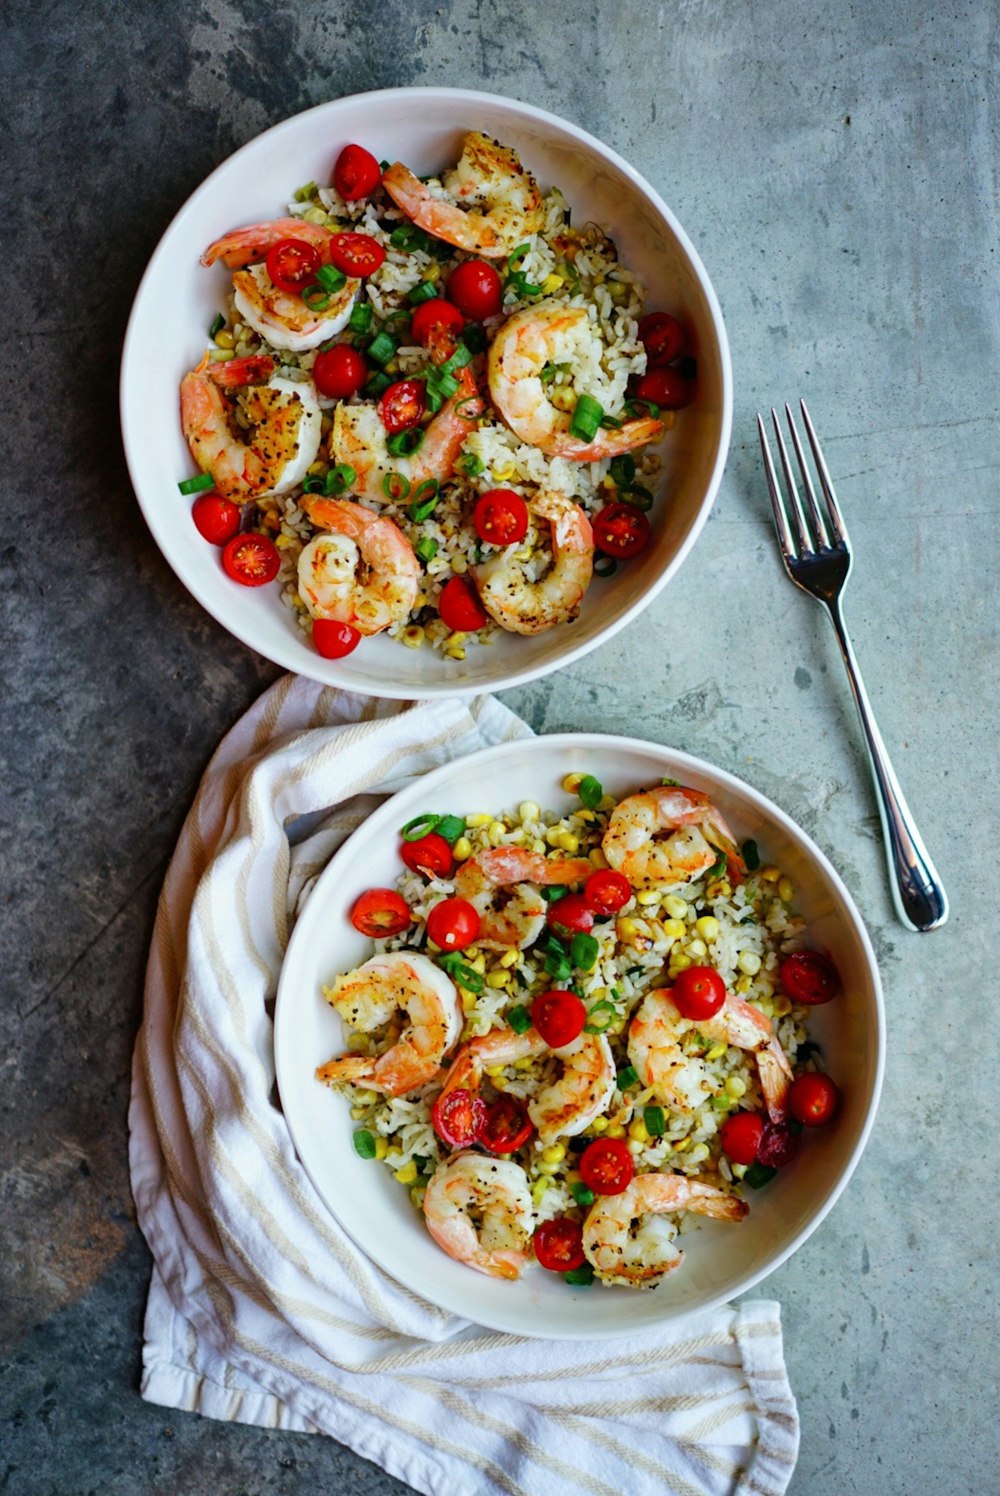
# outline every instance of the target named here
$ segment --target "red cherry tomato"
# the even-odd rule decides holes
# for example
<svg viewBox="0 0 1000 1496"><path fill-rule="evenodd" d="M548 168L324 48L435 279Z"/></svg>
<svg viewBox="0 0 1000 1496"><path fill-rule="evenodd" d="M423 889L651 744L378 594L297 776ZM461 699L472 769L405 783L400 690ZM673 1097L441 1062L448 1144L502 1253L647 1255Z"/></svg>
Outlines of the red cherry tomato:
<svg viewBox="0 0 1000 1496"><path fill-rule="evenodd" d="M533 1243L536 1259L543 1268L553 1272L563 1272L570 1271L583 1265L585 1257L582 1241L582 1224L567 1217L557 1217L541 1223L534 1233Z"/></svg>
<svg viewBox="0 0 1000 1496"><path fill-rule="evenodd" d="M420 381L409 379L391 384L384 392L379 403L380 414L386 430L392 435L410 428L419 422L425 407L424 384Z"/></svg>
<svg viewBox="0 0 1000 1496"><path fill-rule="evenodd" d="M492 489L480 496L475 505L473 513L473 523L480 540L499 546L505 546L519 542L527 533L529 519L528 508L523 498L511 489Z"/></svg>
<svg viewBox="0 0 1000 1496"><path fill-rule="evenodd" d="M266 272L276 288L290 294L299 294L305 286L314 281L321 264L321 256L315 248L305 241L289 238L281 240L268 251L265 258Z"/></svg>
<svg viewBox="0 0 1000 1496"><path fill-rule="evenodd" d="M529 1140L534 1131L524 1102L515 1097L505 1096L488 1107L487 1116L480 1138L481 1144L493 1153L506 1154L514 1152Z"/></svg>
<svg viewBox="0 0 1000 1496"><path fill-rule="evenodd" d="M453 866L453 856L451 847L445 838L436 833L432 832L415 840L402 842L400 852L401 858L408 867L429 876L446 877L451 873Z"/></svg>
<svg viewBox="0 0 1000 1496"><path fill-rule="evenodd" d="M270 582L277 574L280 567L280 557L272 540L253 532L235 536L227 542L222 553L222 564L229 577L245 586L259 586Z"/></svg>
<svg viewBox="0 0 1000 1496"><path fill-rule="evenodd" d="M684 1018L695 1021L711 1018L721 1009L726 999L726 990L724 981L714 969L706 966L691 966L677 974L671 996L675 1005Z"/></svg>
<svg viewBox="0 0 1000 1496"><path fill-rule="evenodd" d="M632 888L625 876L611 869L601 869L590 875L585 883L584 896L590 907L598 914L611 915L622 909L632 896Z"/></svg>
<svg viewBox="0 0 1000 1496"><path fill-rule="evenodd" d="M487 1118L487 1108L485 1102L475 1093L463 1088L458 1088L438 1097L431 1110L431 1119L434 1130L450 1147L457 1148L469 1147L479 1141Z"/></svg>
<svg viewBox="0 0 1000 1496"><path fill-rule="evenodd" d="M570 1043L582 1033L587 1017L587 1010L581 999L574 993L557 989L553 989L535 998L531 1006L532 1023L545 1042L555 1050Z"/></svg>
<svg viewBox="0 0 1000 1496"><path fill-rule="evenodd" d="M566 931L570 935L578 933L588 933L594 926L594 913L584 894L568 894L549 905L546 916L549 927L562 937Z"/></svg>
<svg viewBox="0 0 1000 1496"><path fill-rule="evenodd" d="M329 398L346 399L359 391L368 379L368 366L362 354L356 349L346 344L339 344L318 354L313 365L312 378L320 394Z"/></svg>
<svg viewBox="0 0 1000 1496"><path fill-rule="evenodd" d="M610 1195L622 1193L630 1185L635 1173L634 1159L626 1143L620 1139L599 1138L588 1146L580 1157L579 1168L584 1184L596 1193Z"/></svg>
<svg viewBox="0 0 1000 1496"><path fill-rule="evenodd" d="M370 195L381 181L381 169L375 157L363 147L352 143L343 148L336 161L333 174L334 185L344 201L353 201Z"/></svg>
<svg viewBox="0 0 1000 1496"><path fill-rule="evenodd" d="M646 350L648 368L671 363L684 351L684 332L678 320L670 314L659 312L642 317L638 325L639 337Z"/></svg>
<svg viewBox="0 0 1000 1496"><path fill-rule="evenodd" d="M606 554L617 559L628 559L640 553L648 544L651 532L649 522L644 513L633 505L619 502L607 505L598 513L593 522L593 533L596 546Z"/></svg>
<svg viewBox="0 0 1000 1496"><path fill-rule="evenodd" d="M764 1132L764 1120L758 1113L747 1111L739 1111L728 1117L720 1129L720 1139L723 1150L732 1162L749 1166L757 1160L759 1146Z"/></svg>
<svg viewBox="0 0 1000 1496"><path fill-rule="evenodd" d="M489 620L489 616L483 607L472 585L464 576L453 576L442 589L438 604L440 616L450 630L460 632L473 632L483 627Z"/></svg>
<svg viewBox="0 0 1000 1496"><path fill-rule="evenodd" d="M805 1126L820 1126L830 1121L838 1109L840 1101L839 1089L829 1076L819 1072L806 1072L795 1079L790 1089L788 1101L789 1109L793 1117Z"/></svg>
<svg viewBox="0 0 1000 1496"><path fill-rule="evenodd" d="M665 365L650 368L637 382L634 393L635 398L652 402L661 409L680 409L690 402L692 393L690 382L675 368Z"/></svg>
<svg viewBox="0 0 1000 1496"><path fill-rule="evenodd" d="M358 630L350 623L333 620L316 618L313 623L312 635L315 648L322 657L333 659L344 657L352 652L358 645L362 636Z"/></svg>
<svg viewBox="0 0 1000 1496"><path fill-rule="evenodd" d="M192 507L192 517L198 531L204 539L215 545L222 546L239 532L240 510L237 505L215 493L204 493L195 500Z"/></svg>
<svg viewBox="0 0 1000 1496"><path fill-rule="evenodd" d="M480 928L480 916L472 904L462 898L447 898L432 907L427 917L427 931L429 939L441 949L449 951L460 951L472 944L478 936Z"/></svg>
<svg viewBox="0 0 1000 1496"><path fill-rule="evenodd" d="M335 267L349 277L362 278L372 275L384 262L386 257L385 248L369 235L358 232L342 232L334 235L329 244L329 260Z"/></svg>
<svg viewBox="0 0 1000 1496"><path fill-rule="evenodd" d="M476 321L482 321L499 313L502 305L502 282L499 274L494 267L480 260L473 259L460 264L450 275L447 284L447 297L469 318Z"/></svg>
<svg viewBox="0 0 1000 1496"><path fill-rule="evenodd" d="M792 953L781 964L779 971L779 981L784 992L795 1002L807 1005L821 1005L831 1000L839 994L842 985L838 970L832 961L820 952L812 950L803 950Z"/></svg>
<svg viewBox="0 0 1000 1496"><path fill-rule="evenodd" d="M351 922L360 932L372 938L384 938L400 933L410 925L412 917L409 907L395 889L373 888L362 894L354 904L351 914Z"/></svg>
<svg viewBox="0 0 1000 1496"><path fill-rule="evenodd" d="M439 297L421 303L413 312L411 322L412 336L415 342L426 346L434 339L448 337L452 339L465 327L465 319L457 308L449 302Z"/></svg>
<svg viewBox="0 0 1000 1496"><path fill-rule="evenodd" d="M762 1136L758 1146L757 1161L769 1167L778 1169L791 1162L798 1154L800 1147L800 1137L785 1124L767 1121L764 1125Z"/></svg>

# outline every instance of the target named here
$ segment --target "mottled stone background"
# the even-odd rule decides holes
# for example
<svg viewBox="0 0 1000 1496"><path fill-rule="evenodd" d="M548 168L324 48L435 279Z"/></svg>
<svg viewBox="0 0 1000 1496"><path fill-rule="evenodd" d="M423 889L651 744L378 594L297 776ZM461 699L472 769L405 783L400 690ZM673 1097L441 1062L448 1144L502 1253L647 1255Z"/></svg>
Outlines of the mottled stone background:
<svg viewBox="0 0 1000 1496"><path fill-rule="evenodd" d="M148 1254L135 1226L126 1169L128 1071L154 905L175 835L213 744L277 672L226 635L189 598L154 548L130 490L117 435L116 372L127 312L144 264L173 213L215 164L271 123L329 97L399 83L479 86L543 104L601 136L652 179L693 236L719 292L732 342L736 389L733 451L713 517L681 575L629 631L573 668L505 696L539 730L594 727L641 732L735 769L798 818L835 860L872 928L883 966L891 1033L885 1094L874 1137L849 1191L814 1237L766 1286L783 1302L790 1370L803 1415L803 1448L793 1496L995 1490L997 1453L989 1374L995 1343L996 1192L995 845L997 365L997 8L971 1L888 0L818 7L796 0L675 0L675 4L382 1L7 2L0 10L5 327L3 587L3 1138L0 1159L0 1493L195 1496L403 1491L399 1484L329 1441L219 1425L144 1405L136 1394ZM906 933L893 919L866 766L832 635L818 611L782 578L770 533L752 421L756 407L801 393L810 399L857 546L848 616L895 765L953 897L952 924L925 938Z"/></svg>

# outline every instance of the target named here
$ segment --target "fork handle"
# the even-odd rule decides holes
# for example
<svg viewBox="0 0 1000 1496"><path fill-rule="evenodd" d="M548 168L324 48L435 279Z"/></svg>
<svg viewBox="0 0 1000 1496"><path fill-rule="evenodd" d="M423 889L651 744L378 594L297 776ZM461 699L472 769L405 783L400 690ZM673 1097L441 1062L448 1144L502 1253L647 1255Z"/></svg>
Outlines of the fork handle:
<svg viewBox="0 0 1000 1496"><path fill-rule="evenodd" d="M948 899L936 869L925 848L901 790L875 720L838 600L834 598L828 605L847 670L866 741L875 787L890 875L892 897L898 916L905 925L915 931L930 931L946 923L949 912Z"/></svg>

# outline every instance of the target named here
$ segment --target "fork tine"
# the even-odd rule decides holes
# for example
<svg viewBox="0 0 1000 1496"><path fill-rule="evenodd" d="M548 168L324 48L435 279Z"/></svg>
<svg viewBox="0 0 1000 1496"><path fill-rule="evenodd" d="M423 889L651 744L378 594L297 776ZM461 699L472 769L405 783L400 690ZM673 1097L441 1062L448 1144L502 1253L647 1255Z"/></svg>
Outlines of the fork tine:
<svg viewBox="0 0 1000 1496"><path fill-rule="evenodd" d="M790 405L786 402L784 407L792 441L795 451L818 543L821 548L826 548L830 545L827 529L817 504L816 496L811 477Z"/></svg>
<svg viewBox="0 0 1000 1496"><path fill-rule="evenodd" d="M796 552L790 531L780 492L777 475L774 467L763 419L757 412L758 432L775 526L778 533L781 554L787 570L789 559L795 556Z"/></svg>
<svg viewBox="0 0 1000 1496"><path fill-rule="evenodd" d="M800 406L809 441L830 515L832 539L835 545L844 546L849 544L847 529L838 505L830 477L813 424L804 400L800 398Z"/></svg>
<svg viewBox="0 0 1000 1496"><path fill-rule="evenodd" d="M798 534L798 550L800 555L813 554L814 548L806 524L799 494L782 434L776 409L772 408L771 414L782 467Z"/></svg>

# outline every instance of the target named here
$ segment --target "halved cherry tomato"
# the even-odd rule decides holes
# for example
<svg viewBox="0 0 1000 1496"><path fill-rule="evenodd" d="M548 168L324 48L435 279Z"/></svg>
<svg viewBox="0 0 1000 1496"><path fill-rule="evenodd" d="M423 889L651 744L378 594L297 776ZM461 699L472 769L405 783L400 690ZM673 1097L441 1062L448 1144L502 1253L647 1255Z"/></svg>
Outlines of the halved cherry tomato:
<svg viewBox="0 0 1000 1496"><path fill-rule="evenodd" d="M580 1157L578 1166L584 1184L596 1193L610 1195L622 1193L630 1185L635 1173L634 1159L626 1143L622 1140L602 1137L590 1144Z"/></svg>
<svg viewBox="0 0 1000 1496"><path fill-rule="evenodd" d="M529 518L528 508L523 498L512 490L500 488L487 491L476 502L473 513L473 525L481 540L499 546L505 546L519 542L527 533Z"/></svg>
<svg viewBox="0 0 1000 1496"><path fill-rule="evenodd" d="M359 145L352 143L344 147L336 161L333 174L334 185L344 201L351 201L366 197L376 188L381 179L381 169L377 160L369 151Z"/></svg>
<svg viewBox="0 0 1000 1496"><path fill-rule="evenodd" d="M441 949L449 951L460 951L472 944L478 936L481 922L479 914L472 904L462 898L447 898L432 907L427 917L427 931L429 939Z"/></svg>
<svg viewBox="0 0 1000 1496"><path fill-rule="evenodd" d="M721 1146L732 1162L748 1166L757 1160L759 1147L764 1131L764 1120L759 1113L748 1111L739 1111L728 1117L720 1129Z"/></svg>
<svg viewBox="0 0 1000 1496"><path fill-rule="evenodd" d="M321 256L315 248L305 241L289 238L281 240L268 251L265 258L266 271L273 284L280 290L289 294L297 295L313 280L321 264Z"/></svg>
<svg viewBox="0 0 1000 1496"><path fill-rule="evenodd" d="M280 557L271 539L256 533L250 532L235 536L227 542L222 553L223 568L232 579L246 586L259 586L270 582L277 574L280 567Z"/></svg>
<svg viewBox="0 0 1000 1496"><path fill-rule="evenodd" d="M678 973L671 994L673 1002L684 1018L694 1021L711 1018L721 1009L726 999L726 989L724 980L713 968L704 966L691 966Z"/></svg>
<svg viewBox="0 0 1000 1496"><path fill-rule="evenodd" d="M428 876L447 877L453 869L453 856L451 847L442 835L432 832L413 841L403 841L400 850L401 859L412 870L421 872Z"/></svg>
<svg viewBox="0 0 1000 1496"><path fill-rule="evenodd" d="M592 909L598 914L611 915L622 909L632 896L632 888L625 876L611 869L600 869L589 876L584 887L584 897Z"/></svg>
<svg viewBox="0 0 1000 1496"><path fill-rule="evenodd" d="M240 524L240 510L237 505L215 493L205 493L196 498L192 506L192 517L198 531L204 539L215 545L222 546L238 533Z"/></svg>
<svg viewBox="0 0 1000 1496"><path fill-rule="evenodd" d="M482 628L490 619L472 585L464 576L453 576L443 587L439 600L439 614L448 628L458 632L472 632Z"/></svg>
<svg viewBox="0 0 1000 1496"><path fill-rule="evenodd" d="M479 1141L487 1118L487 1108L485 1103L476 1093L464 1088L457 1088L438 1097L431 1110L431 1119L434 1130L450 1147L457 1148L469 1147Z"/></svg>
<svg viewBox="0 0 1000 1496"><path fill-rule="evenodd" d="M554 989L537 996L531 1004L532 1023L545 1042L552 1048L557 1049L569 1044L582 1033L588 1015L583 1001L573 992Z"/></svg>
<svg viewBox="0 0 1000 1496"><path fill-rule="evenodd" d="M596 546L606 554L617 559L628 559L640 553L648 544L651 532L649 522L644 513L633 505L619 502L607 505L596 516L593 523L593 533Z"/></svg>
<svg viewBox="0 0 1000 1496"><path fill-rule="evenodd" d="M391 384L384 392L379 403L380 415L386 430L391 434L396 434L417 424L423 414L425 406L425 391L422 381L407 379Z"/></svg>
<svg viewBox="0 0 1000 1496"><path fill-rule="evenodd" d="M312 370L313 381L321 395L336 399L346 399L360 390L368 379L368 367L365 359L358 350L346 344L339 344L317 354Z"/></svg>
<svg viewBox="0 0 1000 1496"><path fill-rule="evenodd" d="M502 282L499 274L494 267L480 260L473 259L462 263L450 275L447 284L447 297L470 319L480 321L495 315L502 309Z"/></svg>
<svg viewBox="0 0 1000 1496"><path fill-rule="evenodd" d="M793 1161L800 1149L800 1139L797 1133L792 1131L786 1124L767 1121L764 1126L757 1153L757 1161L771 1168L780 1168Z"/></svg>
<svg viewBox="0 0 1000 1496"><path fill-rule="evenodd" d="M372 938L384 938L400 933L410 925L412 917L409 907L396 890L385 888L373 888L362 894L355 903L351 913L351 922L360 932Z"/></svg>
<svg viewBox="0 0 1000 1496"><path fill-rule="evenodd" d="M670 314L658 312L646 315L639 321L638 332L647 354L647 366L651 368L673 362L684 350L684 331L678 320Z"/></svg>
<svg viewBox="0 0 1000 1496"><path fill-rule="evenodd" d="M480 1143L491 1152L501 1154L512 1153L525 1144L533 1134L534 1128L528 1116L525 1103L516 1097L504 1096L488 1107L486 1120L480 1136Z"/></svg>
<svg viewBox="0 0 1000 1496"><path fill-rule="evenodd" d="M786 957L779 969L779 979L782 990L795 1002L807 1005L821 1005L831 1000L839 994L842 985L839 973L833 962L820 952L812 950L800 950Z"/></svg>
<svg viewBox="0 0 1000 1496"><path fill-rule="evenodd" d="M578 933L588 933L594 926L594 912L585 896L581 894L568 894L549 905L546 916L549 927L562 937L565 931L570 935Z"/></svg>
<svg viewBox="0 0 1000 1496"><path fill-rule="evenodd" d="M329 260L335 267L349 277L362 278L372 275L384 262L386 257L385 248L369 235L358 232L344 232L333 235L329 247Z"/></svg>
<svg viewBox="0 0 1000 1496"><path fill-rule="evenodd" d="M676 368L664 365L653 367L639 379L635 387L634 397L640 400L650 401L662 409L680 409L690 402L692 394L691 384Z"/></svg>
<svg viewBox="0 0 1000 1496"><path fill-rule="evenodd" d="M820 1072L805 1072L795 1079L789 1091L788 1104L792 1116L805 1126L820 1126L830 1121L838 1109L840 1101L839 1089L829 1076Z"/></svg>
<svg viewBox="0 0 1000 1496"><path fill-rule="evenodd" d="M566 1272L582 1266L585 1260L585 1255L582 1242L582 1224L567 1217L558 1217L547 1220L539 1225L534 1234L533 1243L536 1259L543 1268L555 1272Z"/></svg>
<svg viewBox="0 0 1000 1496"><path fill-rule="evenodd" d="M313 621L312 635L315 648L322 657L333 659L345 657L356 649L363 635L350 623L318 618Z"/></svg>
<svg viewBox="0 0 1000 1496"><path fill-rule="evenodd" d="M449 302L440 298L434 298L420 304L413 312L411 322L412 337L416 343L426 346L435 338L447 336L452 339L465 327L465 319L457 308Z"/></svg>

